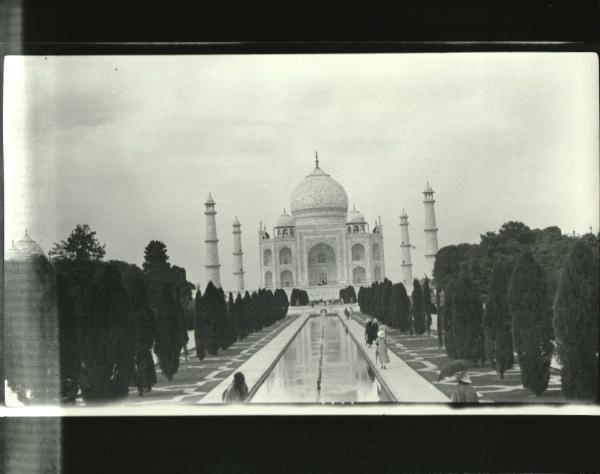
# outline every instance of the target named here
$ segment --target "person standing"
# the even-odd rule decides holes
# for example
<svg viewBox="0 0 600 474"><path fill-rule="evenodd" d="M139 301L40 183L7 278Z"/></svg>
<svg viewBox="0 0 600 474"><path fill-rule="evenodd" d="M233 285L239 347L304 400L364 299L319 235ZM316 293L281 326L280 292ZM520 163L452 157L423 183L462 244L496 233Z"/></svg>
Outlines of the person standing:
<svg viewBox="0 0 600 474"><path fill-rule="evenodd" d="M471 380L467 371L461 371L456 374L457 384L455 389L452 394L452 403L479 403L479 399L477 394L471 385Z"/></svg>
<svg viewBox="0 0 600 474"><path fill-rule="evenodd" d="M381 369L386 369L386 367L390 362L387 343L386 332L386 328L383 324L377 334L377 355L381 365Z"/></svg>
<svg viewBox="0 0 600 474"><path fill-rule="evenodd" d="M230 403L241 403L245 402L248 396L248 388L246 384L244 375L240 372L236 372L234 375L234 378L231 384L224 392L222 396L223 402Z"/></svg>
<svg viewBox="0 0 600 474"><path fill-rule="evenodd" d="M369 317L365 326L365 338L366 344L369 348L370 347L372 343L372 334L373 318Z"/></svg>
<svg viewBox="0 0 600 474"><path fill-rule="evenodd" d="M378 337L379 325L377 318L374 318L372 322L370 338L371 343L373 343L377 338Z"/></svg>

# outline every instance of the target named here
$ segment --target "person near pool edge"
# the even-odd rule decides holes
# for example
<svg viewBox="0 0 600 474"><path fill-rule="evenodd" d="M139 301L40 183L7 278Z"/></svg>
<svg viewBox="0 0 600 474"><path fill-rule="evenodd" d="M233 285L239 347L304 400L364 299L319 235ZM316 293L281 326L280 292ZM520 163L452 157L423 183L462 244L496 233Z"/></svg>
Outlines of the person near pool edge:
<svg viewBox="0 0 600 474"><path fill-rule="evenodd" d="M370 347L372 343L372 337L373 317L369 316L366 323L365 328L365 338L366 344L369 348Z"/></svg>
<svg viewBox="0 0 600 474"><path fill-rule="evenodd" d="M380 329L377 334L377 339L376 343L377 347L377 355L381 365L381 369L386 369L386 367L390 362L388 351L386 335L386 327L382 324Z"/></svg>
<svg viewBox="0 0 600 474"><path fill-rule="evenodd" d="M226 403L244 403L248 396L248 388L246 384L244 375L240 372L235 372L233 380L229 387L224 391L222 397L222 401Z"/></svg>

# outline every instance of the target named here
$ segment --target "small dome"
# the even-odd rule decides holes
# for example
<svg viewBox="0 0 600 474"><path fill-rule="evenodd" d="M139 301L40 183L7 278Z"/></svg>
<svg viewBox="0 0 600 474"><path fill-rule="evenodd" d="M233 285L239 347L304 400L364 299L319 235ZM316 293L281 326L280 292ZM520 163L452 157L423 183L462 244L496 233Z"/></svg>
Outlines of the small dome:
<svg viewBox="0 0 600 474"><path fill-rule="evenodd" d="M32 239L31 239L26 230L23 238L17 242L15 248L18 252L18 258L22 259L40 255L43 255L44 253L40 245Z"/></svg>
<svg viewBox="0 0 600 474"><path fill-rule="evenodd" d="M295 226L295 222L293 218L288 214L286 212L284 208L284 211L282 215L277 219L276 226L274 227L291 227Z"/></svg>
<svg viewBox="0 0 600 474"><path fill-rule="evenodd" d="M206 204L215 204L215 202L210 192L209 193L208 197L205 203Z"/></svg>
<svg viewBox="0 0 600 474"><path fill-rule="evenodd" d="M425 193L433 193L434 191L431 187L428 181L425 189L424 192Z"/></svg>
<svg viewBox="0 0 600 474"><path fill-rule="evenodd" d="M241 225L239 221L237 216L236 215L234 222L233 221L233 226L239 226Z"/></svg>
<svg viewBox="0 0 600 474"><path fill-rule="evenodd" d="M401 218L408 218L408 216L405 210L403 209L401 214L400 217Z"/></svg>
<svg viewBox="0 0 600 474"><path fill-rule="evenodd" d="M16 247L14 241L12 241L12 244L10 248L6 251L5 255L5 259L8 260L19 260L21 257L21 253Z"/></svg>
<svg viewBox="0 0 600 474"><path fill-rule="evenodd" d="M348 213L346 221L347 224L361 224L366 223L364 216L359 210L358 212L354 206L353 210L349 212Z"/></svg>
<svg viewBox="0 0 600 474"><path fill-rule="evenodd" d="M314 170L308 175L296 186L291 195L291 212L294 217L304 217L308 215L346 215L348 207L348 200L347 195L343 187L317 165Z"/></svg>

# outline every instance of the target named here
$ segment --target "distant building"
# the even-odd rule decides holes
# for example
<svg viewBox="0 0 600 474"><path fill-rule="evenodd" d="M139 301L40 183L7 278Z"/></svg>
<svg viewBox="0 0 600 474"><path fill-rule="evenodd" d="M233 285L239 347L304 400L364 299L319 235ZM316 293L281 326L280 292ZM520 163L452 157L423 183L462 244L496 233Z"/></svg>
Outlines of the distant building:
<svg viewBox="0 0 600 474"><path fill-rule="evenodd" d="M385 274L383 243L383 228L380 217L371 230L363 214L354 208L348 213L348 197L343 187L320 167L317 155L314 170L298 184L291 194L291 215L285 211L277 220L271 237L261 222L259 230L261 286L267 288L301 288L307 290L311 299L338 298L340 288L350 285L368 286L375 281L383 281Z"/></svg>
<svg viewBox="0 0 600 474"><path fill-rule="evenodd" d="M27 260L33 257L44 255L44 253L40 245L29 236L27 229L26 228L23 238L15 244L13 240L11 247L6 251L5 259L9 261L18 261Z"/></svg>

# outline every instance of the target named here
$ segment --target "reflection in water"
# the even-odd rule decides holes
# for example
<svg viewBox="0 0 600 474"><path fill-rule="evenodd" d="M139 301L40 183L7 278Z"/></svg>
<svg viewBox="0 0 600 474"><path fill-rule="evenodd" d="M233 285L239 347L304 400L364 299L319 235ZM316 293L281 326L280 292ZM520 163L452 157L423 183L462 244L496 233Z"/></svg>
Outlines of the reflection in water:
<svg viewBox="0 0 600 474"><path fill-rule="evenodd" d="M367 402L390 401L377 380L373 371L337 316L332 317L311 317L305 324L254 396L251 402L264 403L314 403L318 401L325 402ZM321 355L321 342L323 342L322 357L321 390L317 392L317 384L319 377L319 362ZM326 329L322 331L324 323Z"/></svg>

